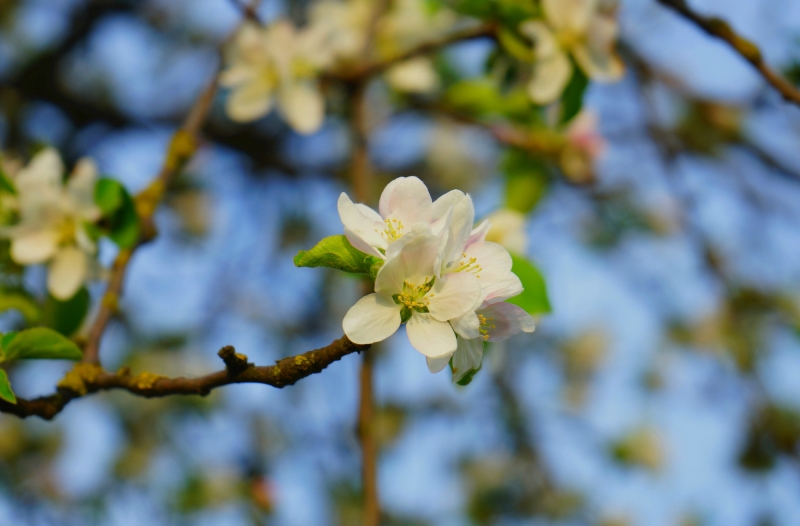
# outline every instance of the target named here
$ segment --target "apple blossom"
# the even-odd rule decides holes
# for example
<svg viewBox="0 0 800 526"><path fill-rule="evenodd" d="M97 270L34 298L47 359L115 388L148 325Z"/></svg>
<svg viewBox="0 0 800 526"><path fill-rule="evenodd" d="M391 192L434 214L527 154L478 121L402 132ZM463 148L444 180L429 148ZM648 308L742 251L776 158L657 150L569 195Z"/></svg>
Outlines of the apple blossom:
<svg viewBox="0 0 800 526"><path fill-rule="evenodd" d="M525 215L517 211L506 208L502 208L490 214L487 218L491 225L486 237L487 240L498 243L507 249L518 254L522 254L526 252L528 242L525 230Z"/></svg>
<svg viewBox="0 0 800 526"><path fill-rule="evenodd" d="M520 31L534 41L534 54L535 60L533 76L528 86L529 97L537 104L547 104L557 99L562 93L573 73L570 55L589 78L599 81L611 81L619 79L625 70L623 64L614 51L614 44L617 34L617 23L615 19L600 12L598 0L542 0L545 21L530 20L521 24Z"/></svg>
<svg viewBox="0 0 800 526"><path fill-rule="evenodd" d="M407 322L407 333L412 346L427 357L434 358L451 355L456 350L457 344L455 333L448 322L469 312L480 300L482 293L479 282L467 273L453 273L438 279L434 273L434 265L440 252L441 239L430 232L418 232L408 235L397 252L384 263L377 275L375 282L375 292L360 299L348 312L343 321L344 332L353 343L368 344L384 340L393 334L403 322Z"/></svg>
<svg viewBox="0 0 800 526"><path fill-rule="evenodd" d="M65 300L73 296L87 279L96 249L95 244L87 232L86 225L99 219L101 212L94 202L94 192L97 176L97 170L93 160L86 158L79 160L66 183L62 183L64 167L58 153L49 147L37 154L28 165L17 173L14 181L17 191L19 223L0 230L0 235L11 239L10 255L15 262L25 265L48 263L47 289L57 299Z"/></svg>
<svg viewBox="0 0 800 526"><path fill-rule="evenodd" d="M322 45L322 36L318 31L298 30L287 20L279 20L264 29L253 23L247 23L237 32L227 57L228 66L220 78L220 84L233 88L226 105L227 112L232 119L243 122L254 120L270 112L274 104L292 128L301 133L311 133L319 129L324 119L325 107L324 99L317 85L316 75L330 57Z"/></svg>

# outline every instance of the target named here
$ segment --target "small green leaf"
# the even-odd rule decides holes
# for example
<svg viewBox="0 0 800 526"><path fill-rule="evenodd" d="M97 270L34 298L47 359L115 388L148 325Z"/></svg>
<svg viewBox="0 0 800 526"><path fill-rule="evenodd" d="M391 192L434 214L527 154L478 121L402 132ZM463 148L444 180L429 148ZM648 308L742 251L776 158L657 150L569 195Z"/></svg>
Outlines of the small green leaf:
<svg viewBox="0 0 800 526"><path fill-rule="evenodd" d="M121 183L113 179L107 178L102 178L97 181L95 188L95 202L105 216L109 216L118 210L122 206L125 190Z"/></svg>
<svg viewBox="0 0 800 526"><path fill-rule="evenodd" d="M73 342L57 332L44 327L38 327L30 329L5 334L0 341L2 345L3 356L6 361L18 359L55 359L78 360L82 359L82 352Z"/></svg>
<svg viewBox="0 0 800 526"><path fill-rule="evenodd" d="M461 386L466 386L470 384L475 376L482 368L482 364L476 369L471 369L455 383Z"/></svg>
<svg viewBox="0 0 800 526"><path fill-rule="evenodd" d="M508 302L517 305L530 314L542 314L551 312L551 307L547 292L545 280L536 266L526 258L517 254L511 253L512 261L512 271L520 278L524 291L519 295L509 299Z"/></svg>
<svg viewBox="0 0 800 526"><path fill-rule="evenodd" d="M527 214L537 205L545 194L550 184L549 168L544 162L516 149L508 149L502 164L502 170L506 179L506 207Z"/></svg>
<svg viewBox="0 0 800 526"><path fill-rule="evenodd" d="M90 304L90 296L86 288L82 287L72 298L62 301L48 295L43 308L41 320L42 325L51 328L68 337L73 335L81 326L88 312Z"/></svg>
<svg viewBox="0 0 800 526"><path fill-rule="evenodd" d="M0 398L12 404L16 404L17 402L15 395L11 387L7 374L5 370L0 369Z"/></svg>
<svg viewBox="0 0 800 526"><path fill-rule="evenodd" d="M479 114L487 114L496 112L503 106L503 101L498 93L498 89L494 81L487 78L477 78L479 79L464 80L453 84L446 92L444 98L447 104L452 106L457 109Z"/></svg>
<svg viewBox="0 0 800 526"><path fill-rule="evenodd" d="M139 218L132 198L123 185L114 179L106 178L100 178L95 189L95 201L102 211L106 222L106 231L109 237L121 248L129 248L135 245L139 240L140 230Z"/></svg>
<svg viewBox="0 0 800 526"><path fill-rule="evenodd" d="M354 248L343 234L323 238L315 247L307 251L299 251L294 260L295 265L299 267L327 267L347 272L371 276L373 267L379 266L379 258L366 254Z"/></svg>
<svg viewBox="0 0 800 526"><path fill-rule="evenodd" d="M39 319L41 315L41 309L35 299L22 289L0 289L0 312L4 312L8 310L18 310L22 315L27 323L32 323Z"/></svg>
<svg viewBox="0 0 800 526"><path fill-rule="evenodd" d="M498 33L499 42L502 46L510 55L519 60L525 62L532 62L534 58L534 54L532 46L524 40L517 34L506 27L501 27Z"/></svg>
<svg viewBox="0 0 800 526"><path fill-rule="evenodd" d="M589 79L580 67L573 63L573 67L574 73L564 91L562 97L562 103L560 123L567 123L581 111L583 103L583 96L589 84Z"/></svg>

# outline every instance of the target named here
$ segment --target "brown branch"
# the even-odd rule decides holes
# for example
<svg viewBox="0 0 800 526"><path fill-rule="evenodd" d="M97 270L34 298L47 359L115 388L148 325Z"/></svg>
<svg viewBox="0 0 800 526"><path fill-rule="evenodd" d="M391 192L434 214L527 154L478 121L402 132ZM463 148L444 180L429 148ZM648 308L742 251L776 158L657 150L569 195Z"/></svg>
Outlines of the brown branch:
<svg viewBox="0 0 800 526"><path fill-rule="evenodd" d="M218 353L226 365L225 369L205 376L193 378L170 378L146 372L133 376L127 368L114 373L103 370L98 364L79 363L59 382L57 392L51 395L30 400L18 399L16 405L0 400L0 412L15 415L22 418L36 416L48 420L52 419L72 400L101 391L119 389L144 398L154 398L175 395L195 395L206 396L214 389L228 385L242 383L256 383L281 388L291 385L306 377L319 372L346 355L367 350L371 346L352 343L348 338L342 337L327 346L298 355L281 359L271 366L255 366L247 361L247 356L236 354L232 346L225 347Z"/></svg>
<svg viewBox="0 0 800 526"><path fill-rule="evenodd" d="M406 60L434 52L444 47L460 42L485 37L494 37L497 28L495 24L490 23L479 25L451 33L439 39L433 40L420 44L394 56L348 70L323 76L329 78L345 82L355 82L373 77L384 72L391 67Z"/></svg>
<svg viewBox="0 0 800 526"><path fill-rule="evenodd" d="M800 105L800 91L787 80L774 70L765 62L759 49L754 43L735 32L728 23L718 17L709 17L698 14L691 9L685 0L656 0L661 4L675 11L708 34L725 42L756 69L766 81L778 91L786 101Z"/></svg>

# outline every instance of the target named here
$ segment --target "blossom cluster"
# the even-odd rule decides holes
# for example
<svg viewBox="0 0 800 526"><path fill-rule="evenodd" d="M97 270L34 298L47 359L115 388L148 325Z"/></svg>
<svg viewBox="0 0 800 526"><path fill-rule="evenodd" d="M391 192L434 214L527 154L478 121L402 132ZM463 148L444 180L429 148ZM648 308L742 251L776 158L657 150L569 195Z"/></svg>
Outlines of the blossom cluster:
<svg viewBox="0 0 800 526"><path fill-rule="evenodd" d="M325 98L318 79L325 73L349 70L365 62L397 59L385 73L384 78L395 90L412 93L426 93L436 90L441 83L432 59L424 55L402 56L409 50L476 22L443 6L434 7L425 0L393 0L384 14L376 12L376 3L369 0L319 0L310 6L307 24L299 28L287 19L279 19L264 26L249 21L241 27L228 50L222 84L232 89L226 105L230 118L242 122L251 121L268 114L274 107L297 132L310 133L319 129L325 117ZM521 20L518 26L510 29L525 39L522 57L533 64L519 69L528 71L527 93L534 104L545 105L556 101L563 93L577 66L588 78L602 82L619 80L625 68L614 50L617 33L617 23L611 12L597 0L541 0L541 16Z"/></svg>
<svg viewBox="0 0 800 526"><path fill-rule="evenodd" d="M339 198L338 209L346 237L356 249L384 261L375 279L374 292L360 299L348 312L343 321L344 333L355 343L368 344L384 340L396 332L402 323L406 324L408 337L413 347L425 356L430 372L438 372L451 362L454 382L480 368L484 341L501 341L521 331L532 332L535 326L533 318L521 308L504 301L521 293L523 288L519 278L512 272L512 258L504 246L485 240L490 227L488 220L473 227L475 212L470 195L454 190L433 201L424 183L416 177L401 177L391 182L382 192L378 212L362 204L354 204L344 192Z"/></svg>
<svg viewBox="0 0 800 526"><path fill-rule="evenodd" d="M94 256L97 248L91 225L101 218L102 212L95 202L95 188L97 180L97 167L89 157L79 160L64 183L65 167L57 151L51 148L46 148L33 157L28 165L7 174L7 188L2 200L4 226L0 226L0 238L10 239L10 258L19 265L48 264L47 287L52 296L60 300L70 299L81 288L87 279L98 272Z"/></svg>

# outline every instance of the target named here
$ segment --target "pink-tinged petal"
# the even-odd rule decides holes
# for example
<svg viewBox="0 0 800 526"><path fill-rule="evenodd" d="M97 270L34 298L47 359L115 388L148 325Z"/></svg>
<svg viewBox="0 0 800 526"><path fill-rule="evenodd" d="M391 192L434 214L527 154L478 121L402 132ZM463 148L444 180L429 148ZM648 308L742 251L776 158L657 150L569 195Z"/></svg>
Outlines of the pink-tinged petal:
<svg viewBox="0 0 800 526"><path fill-rule="evenodd" d="M271 111L273 104L273 96L272 87L268 84L256 78L235 88L228 97L226 104L226 109L227 113L232 120L239 122L247 122L255 120L267 114Z"/></svg>
<svg viewBox="0 0 800 526"><path fill-rule="evenodd" d="M456 273L443 276L441 279L437 279L432 291L425 297L429 299L428 307L431 315L436 319L444 322L457 318L465 314L474 307L476 301L481 295L481 287L478 279L468 273Z"/></svg>
<svg viewBox="0 0 800 526"><path fill-rule="evenodd" d="M378 272L375 282L375 292L388 296L392 296L403 292L403 285L406 278L405 266L402 257L402 253L388 258Z"/></svg>
<svg viewBox="0 0 800 526"><path fill-rule="evenodd" d="M384 218L396 218L405 225L409 225L419 222L430 223L432 214L432 200L425 184L418 177L400 177L389 183L382 193L379 204L380 215Z"/></svg>
<svg viewBox="0 0 800 526"><path fill-rule="evenodd" d="M573 33L584 33L590 21L597 9L597 0L542 0L542 4L548 23L557 30L564 30Z"/></svg>
<svg viewBox="0 0 800 526"><path fill-rule="evenodd" d="M498 283L502 282L508 275L511 271L512 265L512 259L505 247L496 243L486 242L471 245L466 252L467 261L475 258L475 264L479 265L479 270L473 273L478 276L482 287L486 289L491 289Z"/></svg>
<svg viewBox="0 0 800 526"><path fill-rule="evenodd" d="M524 289L518 276L512 272L501 281L492 285L484 290L486 295L482 304L488 305L500 302L512 297L519 295Z"/></svg>
<svg viewBox="0 0 800 526"><path fill-rule="evenodd" d="M405 225L401 236L396 240L390 243L386 249L385 254L387 258L393 257L401 252L408 243L420 236L431 236L433 233L429 224L420 222L414 224L409 227Z"/></svg>
<svg viewBox="0 0 800 526"><path fill-rule="evenodd" d="M550 57L538 60L534 65L534 69L533 76L527 87L529 97L536 104L543 105L551 103L560 97L564 89L568 83L573 71L573 67L567 54L563 51L559 51Z"/></svg>
<svg viewBox="0 0 800 526"><path fill-rule="evenodd" d="M504 340L516 334L521 331L528 332L533 332L535 328L535 322L531 316L518 306L504 302L500 302L489 306L478 312L485 317L485 323L484 328L488 330L488 341L494 342Z"/></svg>
<svg viewBox="0 0 800 526"><path fill-rule="evenodd" d="M433 235L420 229L420 233L415 235L408 234L403 236L400 241L403 242L403 247L399 255L403 263L405 276L408 281L413 284L420 285L429 278L435 275L435 269L434 265L439 255L441 247L440 239Z"/></svg>
<svg viewBox="0 0 800 526"><path fill-rule="evenodd" d="M432 358L440 358L451 355L456 349L457 345L455 334L448 323L435 320L431 315L414 312L406 325L407 333L409 340L414 348L425 356Z"/></svg>
<svg viewBox="0 0 800 526"><path fill-rule="evenodd" d="M62 301L72 298L83 284L86 278L88 270L88 260L86 254L76 247L72 246L60 249L56 254L49 266L47 280L48 290L53 297Z"/></svg>
<svg viewBox="0 0 800 526"><path fill-rule="evenodd" d="M489 220L485 220L472 230L466 244L466 249L473 245L484 241L491 227L491 224Z"/></svg>
<svg viewBox="0 0 800 526"><path fill-rule="evenodd" d="M471 197L463 193L463 196L452 204L452 215L449 227L449 235L444 245L443 254L443 262L447 264L458 261L466 246L467 241L471 233L474 221L474 208Z"/></svg>
<svg viewBox="0 0 800 526"><path fill-rule="evenodd" d="M361 251L379 257L384 257L375 249L380 248L385 249L388 241L380 234L387 227L377 214L366 206L354 204L346 194L342 193L338 200L337 206L340 218L345 229L345 234L353 246Z"/></svg>
<svg viewBox="0 0 800 526"><path fill-rule="evenodd" d="M452 355L448 355L438 358L434 358L426 357L426 362L430 372L434 374L438 373L445 368L448 364Z"/></svg>
<svg viewBox="0 0 800 526"><path fill-rule="evenodd" d="M48 260L56 253L59 238L58 231L47 229L17 235L12 238L10 251L12 259L17 263L22 265L26 265L42 263Z"/></svg>
<svg viewBox="0 0 800 526"><path fill-rule="evenodd" d="M325 116L325 99L317 86L309 82L297 82L285 85L279 92L279 108L285 119L294 130L302 134L310 134L316 132L322 126Z"/></svg>
<svg viewBox="0 0 800 526"><path fill-rule="evenodd" d="M472 339L480 337L480 324L478 316L474 311L470 311L460 317L450 320L450 324L458 336L467 339Z"/></svg>
<svg viewBox="0 0 800 526"><path fill-rule="evenodd" d="M401 323L400 307L389 297L379 294L370 294L360 299L346 314L343 321L343 329L347 337L353 342L359 344L369 344L384 340L396 332Z"/></svg>
<svg viewBox="0 0 800 526"><path fill-rule="evenodd" d="M452 380L455 384L471 371L479 369L481 365L483 354L483 339L480 338L467 340L462 338L458 338L457 349L453 355Z"/></svg>

